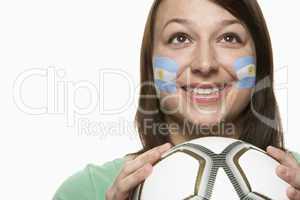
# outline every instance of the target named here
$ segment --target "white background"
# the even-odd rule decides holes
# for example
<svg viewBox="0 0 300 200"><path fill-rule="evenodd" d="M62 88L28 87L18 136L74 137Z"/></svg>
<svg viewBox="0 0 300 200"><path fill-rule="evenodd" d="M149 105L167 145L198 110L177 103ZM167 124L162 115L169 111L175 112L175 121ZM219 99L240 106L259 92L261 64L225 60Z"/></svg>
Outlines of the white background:
<svg viewBox="0 0 300 200"><path fill-rule="evenodd" d="M105 91L99 87L99 70L105 68L125 70L136 86L139 82L139 51L145 22L152 0L142 0L126 1L122 0L98 1L89 0L83 1L59 0L46 1L34 0L21 1L16 0L0 1L0 48L1 100L0 177L0 199L26 199L35 200L50 199L63 180L89 163L99 164L116 158L139 149L140 144L135 135L133 128L133 122L137 99L135 93L133 101L124 112L112 115L103 115L99 113L99 104L104 105L108 109L122 105L131 93L130 86L125 79L118 77L106 77L104 86ZM14 82L24 71L34 68L46 71L48 67L57 71L57 75L64 71L64 77L57 80L63 84L72 83L76 85L80 81L88 81L96 86L100 97L105 99L99 100L97 109L86 115L75 117L85 118L95 123L107 126L93 135L80 134L75 119L75 126L69 127L65 112L61 114L56 113L35 115L23 111L14 103L13 90ZM298 130L298 104L300 100L298 85L299 61L299 41L300 29L296 20L300 18L298 1L291 0L279 1L261 0L261 5L268 23L274 47L277 86L284 89L276 90L286 133L286 143L288 148L300 152ZM29 106L47 105L46 77L38 76L27 79L22 88L24 100ZM82 89L77 92L76 101L78 105L86 105L89 99L86 90ZM118 121L127 121L127 128L118 131L108 129L114 127ZM64 100L64 96L58 95L60 99ZM111 131L118 135L107 134Z"/></svg>

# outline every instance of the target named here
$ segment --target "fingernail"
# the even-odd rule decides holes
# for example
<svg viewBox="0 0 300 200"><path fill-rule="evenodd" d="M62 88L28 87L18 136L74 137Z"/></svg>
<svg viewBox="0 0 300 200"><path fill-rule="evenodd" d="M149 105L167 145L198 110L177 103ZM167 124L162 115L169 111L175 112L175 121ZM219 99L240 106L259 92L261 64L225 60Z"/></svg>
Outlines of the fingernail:
<svg viewBox="0 0 300 200"><path fill-rule="evenodd" d="M167 143L163 145L159 148L160 152L163 152L167 150L171 147L171 144L169 143Z"/></svg>
<svg viewBox="0 0 300 200"><path fill-rule="evenodd" d="M162 146L165 150L165 148L170 148L171 146L171 144L170 143L166 143Z"/></svg>
<svg viewBox="0 0 300 200"><path fill-rule="evenodd" d="M291 196L292 196L296 195L296 191L293 187L289 187L288 190L288 194L289 192Z"/></svg>
<svg viewBox="0 0 300 200"><path fill-rule="evenodd" d="M268 146L267 149L269 149L271 151L276 151L277 149L276 148L272 146Z"/></svg>
<svg viewBox="0 0 300 200"><path fill-rule="evenodd" d="M273 147L272 146L268 146L267 149L272 149Z"/></svg>

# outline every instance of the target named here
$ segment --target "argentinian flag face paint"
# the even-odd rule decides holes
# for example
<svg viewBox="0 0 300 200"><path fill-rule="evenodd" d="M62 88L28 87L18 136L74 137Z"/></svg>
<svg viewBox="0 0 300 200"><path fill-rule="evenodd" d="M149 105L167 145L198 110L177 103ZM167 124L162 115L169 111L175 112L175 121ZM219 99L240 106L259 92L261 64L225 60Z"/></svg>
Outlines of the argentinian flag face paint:
<svg viewBox="0 0 300 200"><path fill-rule="evenodd" d="M157 88L162 92L172 93L176 93L177 89L176 88L176 80L177 74L179 70L179 65L173 60L169 58L165 57L155 56L153 59L153 63L154 81ZM239 58L235 61L233 66L236 73L238 79L237 86L238 88L243 89L251 88L255 87L256 75L256 59L252 56L247 56Z"/></svg>
<svg viewBox="0 0 300 200"><path fill-rule="evenodd" d="M165 57L154 57L153 59L153 63L154 81L156 86L160 91L170 93L176 93L176 79L177 73L179 69L179 65L173 60L169 58Z"/></svg>
<svg viewBox="0 0 300 200"><path fill-rule="evenodd" d="M253 88L255 86L256 74L256 61L254 57L252 56L248 56L246 57L242 57L235 61L234 65L234 69L236 72L238 79L237 87L241 89Z"/></svg>

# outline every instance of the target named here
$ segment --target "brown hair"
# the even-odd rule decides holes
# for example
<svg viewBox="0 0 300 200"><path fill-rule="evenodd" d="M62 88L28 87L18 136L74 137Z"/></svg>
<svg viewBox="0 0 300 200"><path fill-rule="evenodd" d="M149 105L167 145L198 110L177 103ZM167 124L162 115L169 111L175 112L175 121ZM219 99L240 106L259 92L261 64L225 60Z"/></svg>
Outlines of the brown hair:
<svg viewBox="0 0 300 200"><path fill-rule="evenodd" d="M250 103L240 115L238 120L240 125L239 128L239 139L254 145L265 150L267 146L272 145L279 148L284 148L283 135L278 108L273 89L273 56L271 43L269 34L263 14L256 0L211 0L215 3L227 10L246 25L254 41L257 57L257 74L255 91L252 97L252 111ZM159 100L155 88L151 85L143 85L147 82L153 82L152 58L155 20L158 8L162 0L155 0L150 11L145 28L141 51L140 69L141 85L138 109L136 114L135 121L143 147L138 153L144 152L152 148L162 144L168 142L168 133L161 132L155 124L164 123L164 115L161 110ZM253 113L253 109L261 115L273 120L274 127L270 127L263 122ZM264 77L269 77L270 85L263 90L257 89L257 83L265 80ZM142 98L146 95L151 95L157 98ZM154 125L150 128L145 127L145 121L149 122L149 126ZM145 113L145 111L157 111L154 113Z"/></svg>

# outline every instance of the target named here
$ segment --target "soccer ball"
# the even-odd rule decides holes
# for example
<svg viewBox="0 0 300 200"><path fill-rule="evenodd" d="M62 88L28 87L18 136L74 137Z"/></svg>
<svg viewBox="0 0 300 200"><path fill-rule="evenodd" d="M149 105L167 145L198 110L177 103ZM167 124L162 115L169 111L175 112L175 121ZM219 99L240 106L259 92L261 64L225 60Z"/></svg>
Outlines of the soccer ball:
<svg viewBox="0 0 300 200"><path fill-rule="evenodd" d="M164 154L161 160L155 164L151 175L141 184L135 189L132 200L230 200L288 200L286 194L287 184L276 175L275 170L279 163L268 155L262 150L250 144L238 140L219 137L204 137L183 143L176 146Z"/></svg>

